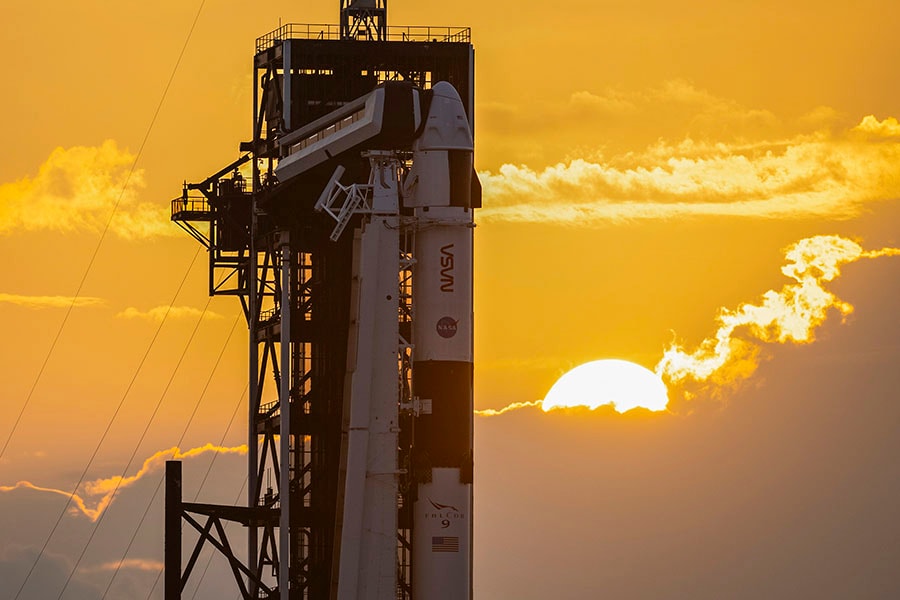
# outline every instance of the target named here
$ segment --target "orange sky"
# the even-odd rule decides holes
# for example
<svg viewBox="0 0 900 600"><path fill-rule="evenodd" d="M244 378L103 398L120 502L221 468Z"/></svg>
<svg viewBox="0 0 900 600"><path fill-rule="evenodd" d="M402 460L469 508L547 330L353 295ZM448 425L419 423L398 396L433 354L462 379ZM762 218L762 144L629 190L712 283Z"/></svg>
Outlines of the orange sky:
<svg viewBox="0 0 900 600"><path fill-rule="evenodd" d="M654 367L673 338L690 348L715 331L717 314L785 284L783 248L807 236L839 233L871 249L900 245L900 81L891 71L899 51L900 12L890 2L571 1L563 4L456 2L447 10L396 0L390 4L390 24L471 25L477 65L476 159L486 194L476 233L476 407L491 408L540 399L562 372L587 360L616 357ZM762 344L760 370L739 384L702 392L671 414L645 419L607 413L548 415L529 410L478 421L477 598L591 598L609 589L616 598L683 597L886 597L898 592L900 580L877 565L899 558L880 508L900 501L897 467L883 458L900 449L883 423L896 421L897 360L899 259L886 257L850 264L829 288L857 309L843 321L835 311L809 346ZM65 301L76 289L138 150L199 3L48 2L6 6L0 52L6 56L0 122L6 149L0 172L0 325L4 330L0 443L6 440L65 314ZM74 486L135 370L196 251L196 243L167 221L168 203L184 181L201 179L237 157L237 143L249 137L253 40L284 22L336 22L338 3L275 2L249 13L245 3L208 1L85 286L0 466L0 487L25 479L53 489ZM90 481L120 475L205 306L206 263L201 253L90 472ZM135 473L144 459L177 443L238 313L237 302L214 298L128 474ZM225 434L246 382L246 332L239 323L181 447L244 443L243 411ZM61 508L57 497L19 489L0 495L0 580L22 580L22 557L39 548ZM94 598L124 547L113 531L133 531L156 482L125 491L66 598ZM72 514L51 543L47 582L76 557L91 528ZM205 499L231 503L241 487L241 459L221 457L231 468ZM869 588L832 573L853 554L872 558ZM160 532L148 525L130 559L161 560ZM134 564L122 581L144 598L155 576ZM187 477L201 478L209 458L186 461ZM847 550L811 556L800 540ZM25 507L41 527L26 528L11 516ZM778 571L778 555L787 563L801 555L797 572ZM553 574L525 583L516 577L523 570ZM745 592L729 594L729 580Z"/></svg>

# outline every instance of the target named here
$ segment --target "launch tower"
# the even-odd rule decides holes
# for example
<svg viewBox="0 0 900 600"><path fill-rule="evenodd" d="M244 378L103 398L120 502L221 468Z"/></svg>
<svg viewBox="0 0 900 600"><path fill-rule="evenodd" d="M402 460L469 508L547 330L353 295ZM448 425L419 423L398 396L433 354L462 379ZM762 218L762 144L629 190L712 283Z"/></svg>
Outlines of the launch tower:
<svg viewBox="0 0 900 600"><path fill-rule="evenodd" d="M341 0L340 25L286 25L257 39L253 65L252 140L240 143L241 158L200 182L187 184L172 204L171 218L209 250L209 294L235 296L241 303L249 329L248 505L230 506L181 502L181 464L167 464L165 599L178 599L206 543L226 556L243 599L471 599L472 564L472 210L480 206L480 188L473 169L474 52L467 27L387 27L387 0ZM247 530L247 554L235 552L222 523L240 522ZM181 554L181 530L184 522L197 531L197 543L185 562Z"/></svg>

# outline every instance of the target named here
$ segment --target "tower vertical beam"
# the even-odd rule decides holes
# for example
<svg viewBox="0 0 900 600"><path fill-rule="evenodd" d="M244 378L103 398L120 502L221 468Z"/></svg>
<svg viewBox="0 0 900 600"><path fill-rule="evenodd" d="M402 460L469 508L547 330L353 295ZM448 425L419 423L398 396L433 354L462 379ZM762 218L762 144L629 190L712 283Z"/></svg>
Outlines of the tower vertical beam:
<svg viewBox="0 0 900 600"><path fill-rule="evenodd" d="M292 376L291 345L292 279L292 256L289 231L280 231L279 236L281 263L280 337L281 365L279 388L280 414L280 437L279 460L280 467L279 490L280 511L279 530L279 566L278 575L280 596L281 600L289 600L291 543L290 526L291 439L290 399Z"/></svg>
<svg viewBox="0 0 900 600"><path fill-rule="evenodd" d="M182 463L178 461L167 461L165 475L166 486L165 491L165 535L164 542L165 600L180 600L182 587L181 580L181 570L182 558L181 545L182 493Z"/></svg>
<svg viewBox="0 0 900 600"><path fill-rule="evenodd" d="M286 131L291 131L294 126L292 115L292 89L293 85L292 68L292 47L293 45L291 40L285 40L283 43L283 49L282 53L283 59L283 85L282 92L283 96L282 101L283 108L282 113L283 124Z"/></svg>
<svg viewBox="0 0 900 600"><path fill-rule="evenodd" d="M248 360L249 376L248 399L248 472L247 507L256 508L259 502L258 480L259 458L258 454L259 374L259 343L257 339L259 316L259 303L257 287L258 269L258 260L256 244L256 235L258 227L256 209L256 200L260 185L260 177L258 161L253 159L251 185L252 194L249 248L249 257L248 340ZM247 529L248 565L254 570L258 562L258 537L257 524L252 521ZM259 70L254 56L253 63L253 120L251 128L256 142L256 126L259 108ZM255 597L257 593L257 585L248 577L251 595Z"/></svg>

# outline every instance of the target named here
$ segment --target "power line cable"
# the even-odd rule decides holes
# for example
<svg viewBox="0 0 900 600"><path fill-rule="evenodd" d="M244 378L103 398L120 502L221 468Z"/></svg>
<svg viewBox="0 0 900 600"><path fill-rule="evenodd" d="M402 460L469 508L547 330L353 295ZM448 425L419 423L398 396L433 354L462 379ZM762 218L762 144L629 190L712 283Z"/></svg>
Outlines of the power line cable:
<svg viewBox="0 0 900 600"><path fill-rule="evenodd" d="M199 406L206 393L230 341L241 316L238 314L218 355L211 372L195 404L191 415L183 431L176 447L180 449ZM122 557L118 562L112 576L105 589L102 598L106 597L120 569L133 545L140 530L157 496L164 478L161 477L151 498L144 510L141 518L131 537ZM234 419L233 414L219 445L221 447ZM243 398L243 393L238 402L238 408ZM214 454L212 463L218 454Z"/></svg>
<svg viewBox="0 0 900 600"><path fill-rule="evenodd" d="M124 182L121 191L107 220L70 304L32 385L0 452L0 459L4 455L30 402L63 331L74 306L83 289L85 283L109 230L114 217L149 138L195 29L206 0L201 1L175 64ZM135 381L169 314L172 305L180 292L199 253L198 248L161 322L137 368L134 375L116 409L70 497L70 501L83 481L89 468L97 454ZM47 548L65 513L69 503L67 501L14 598L18 599Z"/></svg>
<svg viewBox="0 0 900 600"><path fill-rule="evenodd" d="M117 479L116 484L111 497L115 497L143 442L158 413L161 406L170 389L177 374L207 312L212 299L210 296L188 339L182 352L144 428L126 465L121 474ZM107 509L100 513L82 550L78 558L73 566L57 599L60 600L87 551L90 545L106 516Z"/></svg>
<svg viewBox="0 0 900 600"><path fill-rule="evenodd" d="M102 231L99 239L93 251L70 304L45 356L37 375L16 418L0 452L0 460L6 451L12 438L15 433L41 379L75 305L82 292L83 288L109 230L113 219L121 202L143 152L181 62L206 0L202 0L155 111L126 177L116 201Z"/></svg>
<svg viewBox="0 0 900 600"><path fill-rule="evenodd" d="M223 445L226 437L231 428L238 411L242 404L243 399L249 389L249 382L244 390L241 397L232 414L228 425L220 441L219 446ZM196 502L219 455L216 453L210 463L194 497L194 502ZM209 558L192 596L192 600L196 596L214 554L214 552L210 552ZM246 478L236 499L233 504L237 505L243 494L247 482ZM225 523L226 530L229 523ZM153 584L155 589L156 583ZM151 595L153 590L151 588Z"/></svg>
<svg viewBox="0 0 900 600"><path fill-rule="evenodd" d="M14 600L18 599L34 571L65 514L71 500L84 480L90 467L95 459L102 444L111 430L113 424L134 384L170 313L172 306L180 293L200 252L200 247L198 247L160 323L155 332L113 414L106 426L103 433L81 475L64 506L37 556L15 596Z"/></svg>
<svg viewBox="0 0 900 600"><path fill-rule="evenodd" d="M249 388L249 382L244 390L239 403L236 406L226 429L225 433L219 443L219 446L223 446L225 438L230 430L237 412L241 405L244 397L245 397ZM203 477L196 493L193 501L196 502L200 494L219 455L215 454Z"/></svg>

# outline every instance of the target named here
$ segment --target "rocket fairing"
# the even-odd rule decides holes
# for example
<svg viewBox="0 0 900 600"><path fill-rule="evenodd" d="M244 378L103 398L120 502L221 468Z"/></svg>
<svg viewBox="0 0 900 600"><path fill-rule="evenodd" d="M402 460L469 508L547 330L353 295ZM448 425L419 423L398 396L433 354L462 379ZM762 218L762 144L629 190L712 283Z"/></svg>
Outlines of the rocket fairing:
<svg viewBox="0 0 900 600"><path fill-rule="evenodd" d="M417 224L414 253L417 262L413 272L413 391L421 407L414 423L413 465L416 488L413 530L413 579L417 597L429 600L458 600L472 597L473 361L473 139L469 121L458 93L449 83L441 82L433 86L431 102L422 132L413 145L413 165L404 185L404 205L412 209Z"/></svg>

